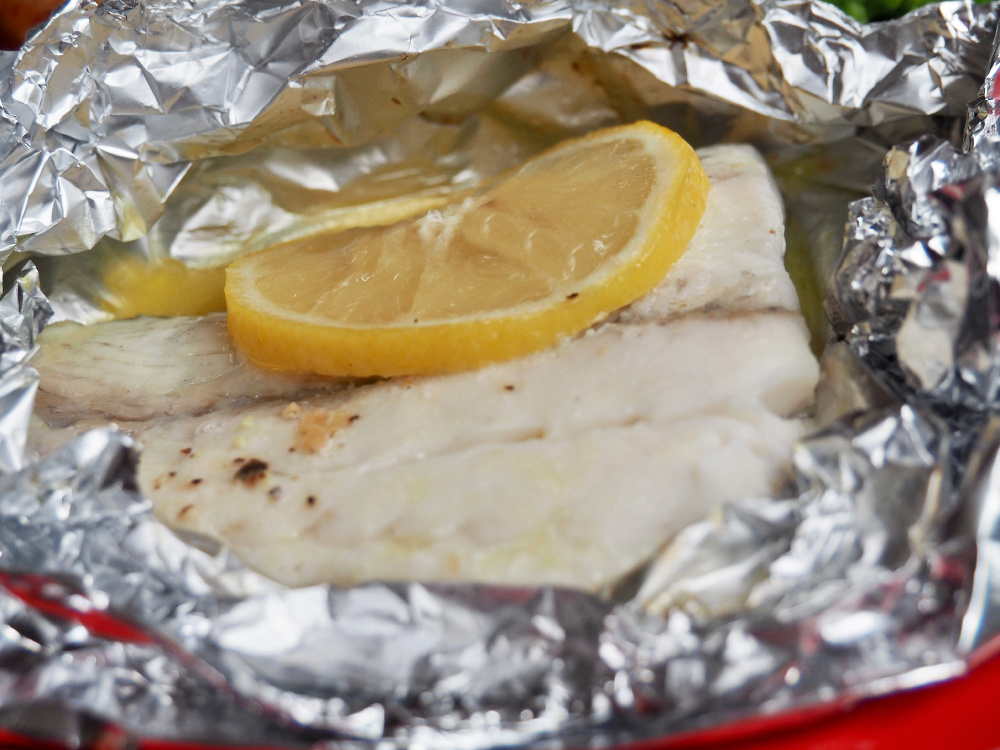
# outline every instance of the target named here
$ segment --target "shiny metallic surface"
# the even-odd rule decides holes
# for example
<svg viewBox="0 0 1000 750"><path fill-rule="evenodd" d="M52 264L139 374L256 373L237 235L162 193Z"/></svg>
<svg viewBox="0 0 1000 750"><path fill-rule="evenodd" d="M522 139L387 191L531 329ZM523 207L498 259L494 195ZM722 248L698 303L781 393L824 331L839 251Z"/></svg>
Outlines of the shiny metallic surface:
<svg viewBox="0 0 1000 750"><path fill-rule="evenodd" d="M27 262L20 269L9 288L0 299L0 472L17 471L24 464L28 427L39 378L37 371L26 363L36 350L35 339L53 315L52 308L40 290L37 270L31 262Z"/></svg>
<svg viewBox="0 0 1000 750"><path fill-rule="evenodd" d="M301 212L302 194L335 210L346 188L428 152L449 153L450 163L425 175L424 189L461 188L487 178L568 131L685 109L696 111L698 138L753 140L774 145L850 138L858 126L878 129L886 143L963 114L983 75L995 21L992 9L971 3L945 3L884 26L863 27L827 5L794 0L652 3L559 2L539 3L414 1L398 6L377 1L272 0L253 6L221 0L76 1L70 3L18 53L0 86L0 179L0 251L18 250L57 256L79 253L105 240L105 251L151 257L171 256L199 266L226 262L237 247L258 246L323 223ZM86 321L103 317L99 307L87 303L99 294L102 264L89 259L49 270L66 286L52 296L60 316ZM560 70L559 59L574 61L573 70ZM486 136L469 135L485 126Z"/></svg>
<svg viewBox="0 0 1000 750"><path fill-rule="evenodd" d="M864 361L885 371L900 392L944 408L962 407L977 411L993 410L997 401L1000 358L990 329L998 306L997 254L1000 250L1000 193L996 171L991 170L998 144L984 143L973 152L963 153L944 141L928 136L887 153L885 180L876 188L876 197L852 204L842 264L831 281L830 313L836 329Z"/></svg>
<svg viewBox="0 0 1000 750"><path fill-rule="evenodd" d="M6 570L33 570L36 591L4 578L14 617L42 619L39 600L89 619L55 633L30 668L44 671L43 693L24 697L58 701L123 724L130 730L164 736L197 736L191 703L231 712L264 710L277 720L357 739L462 747L526 742L555 735L571 746L584 728L590 740L648 736L780 709L903 687L919 667L924 680L961 671L963 663L955 648L955 620L963 601L968 544L952 551L931 543L950 495L947 430L941 420L904 405L840 421L803 443L796 460L803 492L796 500L743 502L682 533L654 564L637 598L617 605L571 591L409 584L285 590L245 569L221 550L190 546L160 525L134 487L135 456L127 439L107 429L88 433L48 460L0 480L0 557ZM83 672L64 658L70 633L103 654ZM129 638L109 639L102 631L127 622ZM219 727L206 711L204 733ZM118 686L122 680L144 686L139 692ZM9 648L37 648L18 641ZM228 739L246 739L234 729Z"/></svg>
<svg viewBox="0 0 1000 750"><path fill-rule="evenodd" d="M960 2L930 6L893 23L863 27L824 3L789 0L661 3L271 0L251 4L226 0L72 1L18 53L0 56L0 246L35 256L51 303L39 292L39 274L27 265L0 305L0 725L73 743L110 724L131 735L299 747L326 738L335 746L472 748L538 742L568 747L633 740L913 687L963 672L968 657L1000 632L998 458L1000 147L994 145L998 63L988 66L997 8ZM359 203L460 194L564 136L647 115L673 125L697 141L750 140L769 151L790 204L790 231L802 232L829 286L827 309L839 341L826 348L816 434L801 442L794 457L797 486L787 496L737 502L677 535L645 566L598 598L571 591L414 583L286 589L254 573L208 539L177 536L157 521L135 485L135 446L111 429L92 431L41 463L21 455L37 377L27 364L39 329L51 318L101 319L104 265L115 257L174 258L196 268L223 264L239 252L335 224L341 211ZM828 246L848 201L873 180L889 144L922 135L889 151L874 196L851 204L842 253ZM952 146L970 101L989 72L966 128L966 152Z"/></svg>

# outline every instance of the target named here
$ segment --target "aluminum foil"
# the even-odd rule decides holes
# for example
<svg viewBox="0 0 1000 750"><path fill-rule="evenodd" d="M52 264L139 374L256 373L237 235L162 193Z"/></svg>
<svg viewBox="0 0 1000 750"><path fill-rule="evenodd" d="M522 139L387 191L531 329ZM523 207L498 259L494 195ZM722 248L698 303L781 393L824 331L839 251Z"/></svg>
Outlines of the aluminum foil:
<svg viewBox="0 0 1000 750"><path fill-rule="evenodd" d="M928 7L894 23L863 27L818 1L628 3L388 2L108 0L70 3L19 52L0 58L0 240L16 283L0 303L0 425L0 725L74 744L103 732L234 743L473 747L540 742L574 747L691 731L786 711L823 709L953 676L1000 630L997 377L996 196L998 173L993 7L954 2ZM566 590L406 584L286 589L248 570L208 539L176 536L157 522L135 484L135 448L110 428L89 432L49 459L23 465L23 444L36 377L28 364L36 332L49 316L92 320L107 314L107 266L117 258L175 259L197 268L225 263L243 245L258 245L337 222L345 206L454 195L566 135L641 116L660 118L700 143L746 139L768 149L791 202L790 235L798 231L830 285L827 306L839 341L826 349L818 416L824 427L795 451L798 496L736 502L678 535L641 571L601 599ZM874 179L887 146L916 133L924 137L889 151L874 197L852 205L842 254L830 244L849 198ZM34 267L11 268L25 253L34 256L52 304L45 303ZM966 152L953 147L985 74L966 126Z"/></svg>
<svg viewBox="0 0 1000 750"><path fill-rule="evenodd" d="M89 712L155 736L249 741L259 739L259 720L241 723L238 712L273 717L275 741L300 741L290 724L359 740L455 747L516 744L556 735L569 745L671 732L838 699L846 700L955 675L965 668L955 637L966 600L974 543L966 533L941 534L955 499L945 422L904 404L844 420L804 442L795 459L803 489L799 499L746 501L684 531L653 566L637 596L619 605L572 591L412 584L286 590L253 573L204 539L192 548L158 523L134 484L135 456L128 439L108 429L88 433L48 460L0 480L0 558L6 571L31 571L27 581L13 574L0 577L9 600L0 641L9 657L7 701L34 701Z"/></svg>
<svg viewBox="0 0 1000 750"><path fill-rule="evenodd" d="M39 286L38 272L29 261L23 265L0 300L0 472L16 471L23 466L27 439L27 428L39 379L38 372L28 365L28 361L37 349L35 339L54 314Z"/></svg>
<svg viewBox="0 0 1000 750"><path fill-rule="evenodd" d="M487 178L562 136L646 115L668 122L696 144L735 139L769 146L838 141L868 129L881 150L905 135L951 127L982 81L994 24L993 9L965 2L934 6L886 26L862 27L836 9L817 2L730 0L724 3L478 2L337 3L332 0L274 0L256 5L219 0L71 2L18 53L0 87L0 181L10 198L0 203L0 255L16 250L54 257L40 266L58 318L94 321L114 311L116 291L105 284L113 259L173 257L196 267L219 266L245 250L336 222L338 209L372 198L388 201L413 192L453 193ZM854 165L850 182L864 187L874 178L870 165ZM99 244L98 253L59 260Z"/></svg>

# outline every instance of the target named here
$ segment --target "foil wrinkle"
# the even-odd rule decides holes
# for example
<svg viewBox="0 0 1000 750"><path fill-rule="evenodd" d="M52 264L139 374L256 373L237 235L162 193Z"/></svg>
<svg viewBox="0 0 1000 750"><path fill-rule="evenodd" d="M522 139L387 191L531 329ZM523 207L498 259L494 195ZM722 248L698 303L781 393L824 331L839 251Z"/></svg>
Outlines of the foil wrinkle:
<svg viewBox="0 0 1000 750"><path fill-rule="evenodd" d="M234 744L471 748L546 742L555 747L633 741L787 711L840 705L956 675L997 633L997 454L1000 150L996 137L996 6L943 2L884 25L860 26L831 6L809 0L515 3L503 1L173 0L72 0L17 53L0 56L0 245L12 283L0 310L0 725L71 744L97 732ZM841 256L832 266L826 303L836 342L827 349L817 431L796 448L792 492L732 504L669 540L647 566L602 598L554 588L524 589L420 583L288 589L261 577L209 539L177 535L158 522L136 484L136 447L111 427L90 431L44 461L22 456L37 376L29 365L38 332L49 320L106 318L108 265L124 257L212 268L249 248L334 227L354 205L455 197L566 135L644 116L667 122L698 142L751 141L773 156L792 207L789 230L847 219ZM14 252L30 254L37 264L16 272ZM872 195L839 209L877 177ZM953 137L965 123L965 149Z"/></svg>

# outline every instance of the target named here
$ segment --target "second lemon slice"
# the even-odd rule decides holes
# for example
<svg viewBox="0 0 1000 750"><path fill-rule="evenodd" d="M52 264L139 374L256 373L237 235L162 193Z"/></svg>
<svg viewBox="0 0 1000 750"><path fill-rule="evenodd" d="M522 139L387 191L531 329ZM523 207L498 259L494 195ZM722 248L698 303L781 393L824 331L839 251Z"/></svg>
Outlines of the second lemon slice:
<svg viewBox="0 0 1000 750"><path fill-rule="evenodd" d="M254 362L270 369L350 376L389 376L456 371L528 354L581 331L654 288L687 247L704 210L709 183L694 151L675 133L650 122L606 129L559 145L533 158L488 189L462 201L388 227L358 229L294 242L238 260L227 269L226 294L230 331L238 347Z"/></svg>

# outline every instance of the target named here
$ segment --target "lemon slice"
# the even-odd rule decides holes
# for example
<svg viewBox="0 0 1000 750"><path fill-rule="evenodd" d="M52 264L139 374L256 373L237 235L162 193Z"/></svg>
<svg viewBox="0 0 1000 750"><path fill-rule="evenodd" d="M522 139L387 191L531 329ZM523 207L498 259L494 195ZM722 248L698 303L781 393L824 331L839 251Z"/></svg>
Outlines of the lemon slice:
<svg viewBox="0 0 1000 750"><path fill-rule="evenodd" d="M528 161L485 190L462 201L388 227L359 229L304 239L240 259L227 268L226 294L230 331L237 346L254 362L270 369L348 376L389 376L439 373L467 369L531 353L578 333L654 288L684 251L704 211L709 182L693 150L675 133L650 122L605 129L558 145Z"/></svg>

